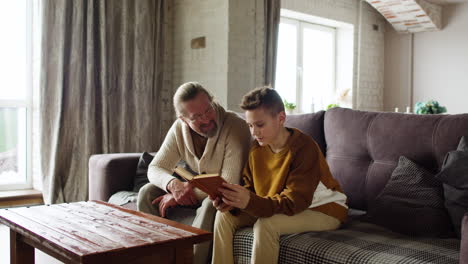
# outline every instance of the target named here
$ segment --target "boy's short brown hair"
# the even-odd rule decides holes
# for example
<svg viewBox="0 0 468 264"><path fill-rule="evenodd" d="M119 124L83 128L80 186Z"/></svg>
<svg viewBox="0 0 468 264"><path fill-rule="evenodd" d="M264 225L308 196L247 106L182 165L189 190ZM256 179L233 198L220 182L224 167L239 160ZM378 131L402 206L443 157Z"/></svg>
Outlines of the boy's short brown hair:
<svg viewBox="0 0 468 264"><path fill-rule="evenodd" d="M270 87L261 87L253 90L248 93L243 97L242 102L240 106L243 110L253 110L261 107L268 111L273 115L275 115L285 110L284 105L282 99L279 94L275 90Z"/></svg>

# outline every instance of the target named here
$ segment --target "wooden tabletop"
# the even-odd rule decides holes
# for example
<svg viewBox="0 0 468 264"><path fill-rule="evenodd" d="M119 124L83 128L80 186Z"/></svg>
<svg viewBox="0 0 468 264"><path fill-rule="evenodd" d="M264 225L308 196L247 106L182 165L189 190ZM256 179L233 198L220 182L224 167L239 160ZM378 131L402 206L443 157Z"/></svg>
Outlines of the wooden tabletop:
<svg viewBox="0 0 468 264"><path fill-rule="evenodd" d="M112 259L119 259L123 263L137 256L141 256L149 252L154 252L156 248L173 248L183 244L190 245L210 240L213 236L209 232L155 216L126 209L122 207L98 201L72 203L5 209L0 209L0 222L8 226L13 231L20 235L25 242L63 261L82 263L91 263L103 260L107 262Z"/></svg>

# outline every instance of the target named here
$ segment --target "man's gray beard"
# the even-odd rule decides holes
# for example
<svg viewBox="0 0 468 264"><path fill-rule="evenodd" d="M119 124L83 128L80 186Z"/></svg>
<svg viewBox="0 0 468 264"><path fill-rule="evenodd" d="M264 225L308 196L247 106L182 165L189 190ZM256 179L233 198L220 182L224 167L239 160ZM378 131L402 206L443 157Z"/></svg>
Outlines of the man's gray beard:
<svg viewBox="0 0 468 264"><path fill-rule="evenodd" d="M209 138L210 138L215 136L218 130L218 126L216 122L214 124L214 128L206 134L204 135Z"/></svg>
<svg viewBox="0 0 468 264"><path fill-rule="evenodd" d="M213 125L214 124L212 129L207 133L203 132L201 126L199 129L199 134L207 138L209 138L215 136L218 130L218 126L219 127L217 122L215 121L213 121Z"/></svg>

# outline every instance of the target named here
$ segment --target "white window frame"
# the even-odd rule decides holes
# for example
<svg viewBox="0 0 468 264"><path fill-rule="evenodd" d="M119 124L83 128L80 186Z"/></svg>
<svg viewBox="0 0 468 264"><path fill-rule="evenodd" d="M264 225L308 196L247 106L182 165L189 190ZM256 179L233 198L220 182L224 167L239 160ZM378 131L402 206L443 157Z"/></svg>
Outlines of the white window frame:
<svg viewBox="0 0 468 264"><path fill-rule="evenodd" d="M333 68L332 75L332 81L331 79L332 87L330 93L332 95L336 93L336 75L337 67L336 69L337 49L337 28L329 26L317 24L302 20L285 16L280 16L280 23L290 24L296 26L297 32L297 53L296 64L297 62L296 71L296 111L301 111L302 107L303 81L303 47L303 32L305 28L310 28L323 31L332 33L333 39L333 45L332 68ZM320 109L315 108L315 112ZM316 106L317 104L315 101L314 103Z"/></svg>
<svg viewBox="0 0 468 264"><path fill-rule="evenodd" d="M32 91L33 79L32 80L33 67L33 1L26 1L27 22L26 35L26 61L27 59L26 68L26 98L23 100L0 100L0 107L19 108L26 108L26 169L25 182L21 183L7 184L0 184L0 191L26 189L32 189L32 115Z"/></svg>

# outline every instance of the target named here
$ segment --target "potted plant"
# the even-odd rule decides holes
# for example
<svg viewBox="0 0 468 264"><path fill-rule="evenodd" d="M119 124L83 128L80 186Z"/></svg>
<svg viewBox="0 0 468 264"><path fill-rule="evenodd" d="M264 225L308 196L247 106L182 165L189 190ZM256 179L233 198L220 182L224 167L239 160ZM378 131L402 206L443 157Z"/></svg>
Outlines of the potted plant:
<svg viewBox="0 0 468 264"><path fill-rule="evenodd" d="M351 98L350 93L351 89L349 88L336 92L336 99L329 104L325 107L325 110L328 110L335 107L347 107L351 108L352 103L351 102Z"/></svg>
<svg viewBox="0 0 468 264"><path fill-rule="evenodd" d="M327 105L326 110L328 110L335 107L340 107L339 104L335 104L334 103Z"/></svg>
<svg viewBox="0 0 468 264"><path fill-rule="evenodd" d="M283 101L285 109L287 114L292 114L294 111L296 107L296 104L291 102L288 102L286 99Z"/></svg>
<svg viewBox="0 0 468 264"><path fill-rule="evenodd" d="M438 102L434 100L430 100L427 102L417 102L415 105L415 113L418 114L439 114L444 113L447 111L446 107L442 106L440 106Z"/></svg>

